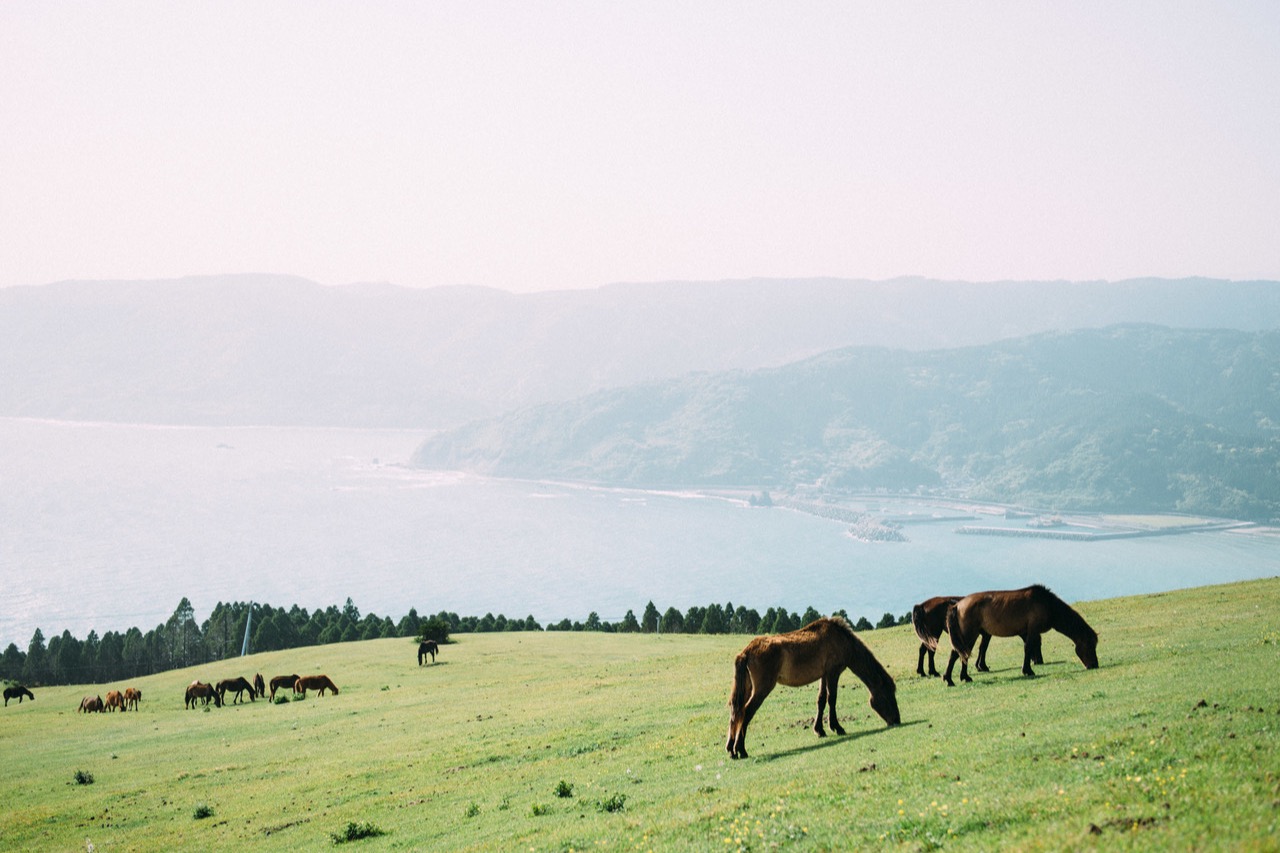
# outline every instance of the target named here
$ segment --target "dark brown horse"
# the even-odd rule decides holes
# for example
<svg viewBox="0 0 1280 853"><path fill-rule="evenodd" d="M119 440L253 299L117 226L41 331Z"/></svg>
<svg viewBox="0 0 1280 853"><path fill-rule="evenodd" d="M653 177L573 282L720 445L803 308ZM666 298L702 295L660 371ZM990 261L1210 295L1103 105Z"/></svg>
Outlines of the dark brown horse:
<svg viewBox="0 0 1280 853"><path fill-rule="evenodd" d="M295 682L294 692L305 697L307 690L312 689L317 691L318 695L323 695L326 689L331 690L334 695L338 694L339 690L332 680L325 674L301 677Z"/></svg>
<svg viewBox="0 0 1280 853"><path fill-rule="evenodd" d="M948 613L948 629L953 647L944 680L949 686L953 686L952 673L957 658L962 660L961 681L971 681L967 669L967 662L975 641L982 633L1003 637L1020 636L1024 641L1023 676L1034 676L1031 663L1040 657L1041 635L1050 630L1061 632L1074 642L1077 655L1087 669L1097 668L1097 634L1078 613L1044 586L1037 584L1019 590L993 591L970 594L959 600Z"/></svg>
<svg viewBox="0 0 1280 853"><path fill-rule="evenodd" d="M234 692L233 705L242 701L242 694L247 691L252 702L256 700L256 692L254 686L244 676L219 681L216 688L223 705L225 702L225 697L228 692Z"/></svg>
<svg viewBox="0 0 1280 853"><path fill-rule="evenodd" d="M216 707L222 707L222 698L215 687L211 684L204 683L197 681L192 682L186 689L185 694L186 707L190 709L195 707L198 701L202 701L207 706L212 698Z"/></svg>
<svg viewBox="0 0 1280 853"><path fill-rule="evenodd" d="M83 713L98 713L103 712L104 708L103 701L100 696L85 696L80 704L79 711Z"/></svg>
<svg viewBox="0 0 1280 853"><path fill-rule="evenodd" d="M260 673L256 673L253 682L255 692L261 697L266 695L266 688L263 677Z"/></svg>
<svg viewBox="0 0 1280 853"><path fill-rule="evenodd" d="M914 606L912 612L912 625L921 641L917 669L918 675L925 677L924 664L927 654L928 664L928 676L935 677L940 675L935 666L935 653L941 634L947 632L947 615L952 606L959 600L961 596L941 596L931 598ZM992 635L982 630L975 670L982 672L990 671L986 661L986 654ZM1040 649L1040 637L1036 635L1032 651L1032 663L1043 664Z"/></svg>
<svg viewBox="0 0 1280 853"><path fill-rule="evenodd" d="M428 654L430 655L432 663L434 664L436 655L439 651L437 641L428 639L420 643L418 650L418 662L419 666L423 665Z"/></svg>
<svg viewBox="0 0 1280 853"><path fill-rule="evenodd" d="M24 698L29 698L34 701L34 696L29 689L22 685L14 685L5 688L3 692L4 700L4 705L7 706L8 702L11 698L17 698L20 705Z"/></svg>
<svg viewBox="0 0 1280 853"><path fill-rule="evenodd" d="M813 729L820 736L825 736L823 713L828 707L830 728L837 734L845 734L836 716L838 681L846 666L865 683L870 693L870 706L890 725L900 724L894 680L841 617L820 618L795 632L755 638L736 656L734 678L730 701L731 713L726 749L734 759L747 757L745 742L747 728L759 707L778 683L797 687L821 680Z"/></svg>
<svg viewBox="0 0 1280 853"><path fill-rule="evenodd" d="M920 641L917 670L918 675L922 677L927 676L924 667L926 656L928 660L928 676L935 677L940 675L935 666L935 655L939 639L946 630L946 618L948 610L959 600L961 596L936 596L928 599L914 606L912 610L912 624L916 634Z"/></svg>
<svg viewBox="0 0 1280 853"><path fill-rule="evenodd" d="M281 688L286 687L293 688L300 677L296 674L282 675L274 677L269 681L270 689L270 700L274 701L276 691Z"/></svg>

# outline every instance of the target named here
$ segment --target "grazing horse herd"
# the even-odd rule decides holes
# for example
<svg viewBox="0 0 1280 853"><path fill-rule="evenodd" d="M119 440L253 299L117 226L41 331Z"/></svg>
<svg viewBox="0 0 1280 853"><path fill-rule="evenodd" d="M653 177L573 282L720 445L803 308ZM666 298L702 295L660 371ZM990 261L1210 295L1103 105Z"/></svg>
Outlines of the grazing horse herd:
<svg viewBox="0 0 1280 853"><path fill-rule="evenodd" d="M747 728L765 699L778 684L797 687L820 681L813 729L818 736L825 736L824 714L833 733L846 734L837 717L838 681L846 667L868 687L870 707L891 727L901 722L895 682L842 616L820 618L795 631L753 639L735 658L726 750L733 759L748 757L745 744ZM952 649L943 680L949 686L955 686L952 676L957 659L961 662L960 681L971 682L967 663L977 643L976 672L987 672L986 653L991 637L1020 637L1024 644L1022 675L1035 676L1031 664L1042 664L1041 636L1050 630L1058 631L1073 641L1076 654L1087 670L1098 668L1097 634L1078 613L1047 588L1038 584L1019 589L933 597L913 606L911 622L920 642L917 675L939 677L934 656L942 633L950 634ZM227 693L233 693L233 704L241 702L246 691L251 702L267 692L262 674L256 674L252 682L242 677L224 679L215 685L195 680L185 688L185 708L194 709L198 704L224 706ZM308 691L340 693L328 675L280 675L270 679L270 701L274 702L277 691L287 686L303 698ZM136 709L141 698L140 690L132 688L82 698L79 710L84 713ZM418 646L418 663L421 667L429 655L434 665L438 645L429 639ZM17 685L4 689L5 705L10 698L36 698L27 688Z"/></svg>
<svg viewBox="0 0 1280 853"><path fill-rule="evenodd" d="M748 757L744 742L750 720L777 683L797 687L820 681L814 732L824 737L823 714L827 709L831 730L844 735L835 715L838 679L847 666L869 689L871 706L890 726L900 724L894 681L840 616L818 619L797 631L754 639L737 655L730 701L731 712L726 749L733 759ZM1053 629L1072 639L1077 655L1087 670L1097 668L1097 634L1077 612L1041 584L1020 589L931 598L913 607L912 624L921 642L916 672L922 677L927 654L930 676L938 676L933 659L941 633L949 633L953 647L944 679L947 686L954 686L952 675L956 661L961 660L960 681L969 682L968 660L978 642L977 671L987 672L986 651L991 637L1021 637L1024 643L1023 676L1033 676L1032 663L1042 664L1041 634Z"/></svg>

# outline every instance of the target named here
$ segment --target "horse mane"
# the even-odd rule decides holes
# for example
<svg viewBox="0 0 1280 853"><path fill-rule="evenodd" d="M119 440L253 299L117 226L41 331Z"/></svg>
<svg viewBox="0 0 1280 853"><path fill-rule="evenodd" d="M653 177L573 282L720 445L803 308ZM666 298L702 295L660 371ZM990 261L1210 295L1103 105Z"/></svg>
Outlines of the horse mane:
<svg viewBox="0 0 1280 853"><path fill-rule="evenodd" d="M867 686L874 694L885 687L894 688L895 684L891 676L862 640L857 635L847 620L838 614L819 621L827 621L847 635L852 652L849 667Z"/></svg>
<svg viewBox="0 0 1280 853"><path fill-rule="evenodd" d="M1090 637L1096 642L1097 634L1079 613L1062 599L1046 587L1038 583L1029 588L1044 599L1050 610L1054 623L1055 629L1072 638L1081 637Z"/></svg>

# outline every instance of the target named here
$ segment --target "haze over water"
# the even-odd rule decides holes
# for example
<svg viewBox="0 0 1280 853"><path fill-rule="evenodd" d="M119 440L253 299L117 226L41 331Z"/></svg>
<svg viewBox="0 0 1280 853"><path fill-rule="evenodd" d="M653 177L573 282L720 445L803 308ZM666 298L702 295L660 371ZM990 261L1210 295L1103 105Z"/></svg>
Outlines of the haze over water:
<svg viewBox="0 0 1280 853"><path fill-rule="evenodd" d="M927 595L1046 583L1070 602L1280 574L1280 548L1273 537L1222 533L1086 543L955 535L955 522L909 525L907 543L863 543L850 538L844 524L784 509L756 509L720 497L501 480L403 466L422 435L409 431L270 428L157 427L0 419L0 550L6 605L0 613L0 645L25 648L37 626L49 637L68 628L77 637L136 626L146 631L167 619L185 595L203 621L219 600L323 608L351 597L361 612L398 619L409 611L532 616L542 623L584 619L592 610L611 622L653 600L660 610L712 603L846 612L876 621L885 611L901 614Z"/></svg>

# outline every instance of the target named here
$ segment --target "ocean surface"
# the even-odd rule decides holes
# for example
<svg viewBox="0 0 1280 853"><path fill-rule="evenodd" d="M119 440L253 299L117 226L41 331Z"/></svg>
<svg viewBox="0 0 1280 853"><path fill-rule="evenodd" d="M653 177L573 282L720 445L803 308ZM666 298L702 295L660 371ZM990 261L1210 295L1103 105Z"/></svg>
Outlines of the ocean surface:
<svg viewBox="0 0 1280 853"><path fill-rule="evenodd" d="M405 464L424 434L410 431L332 429L169 427L0 419L0 649L13 642L25 650L37 626L45 636L155 628L187 597L202 622L219 601L253 601L315 609L352 600L361 612L398 619L414 608L423 615L445 610L465 614L583 620L592 610L610 622L653 601L660 610L712 603L846 612L876 621L885 612L900 614L927 596L1044 583L1070 602L1280 575L1280 537L1228 531L1091 543L957 534L954 520L905 526L906 543L861 542L849 535L847 524L788 509L750 507L741 499L690 492L643 491L497 479L412 469ZM894 513L954 515L955 511L895 501L880 507Z"/></svg>

